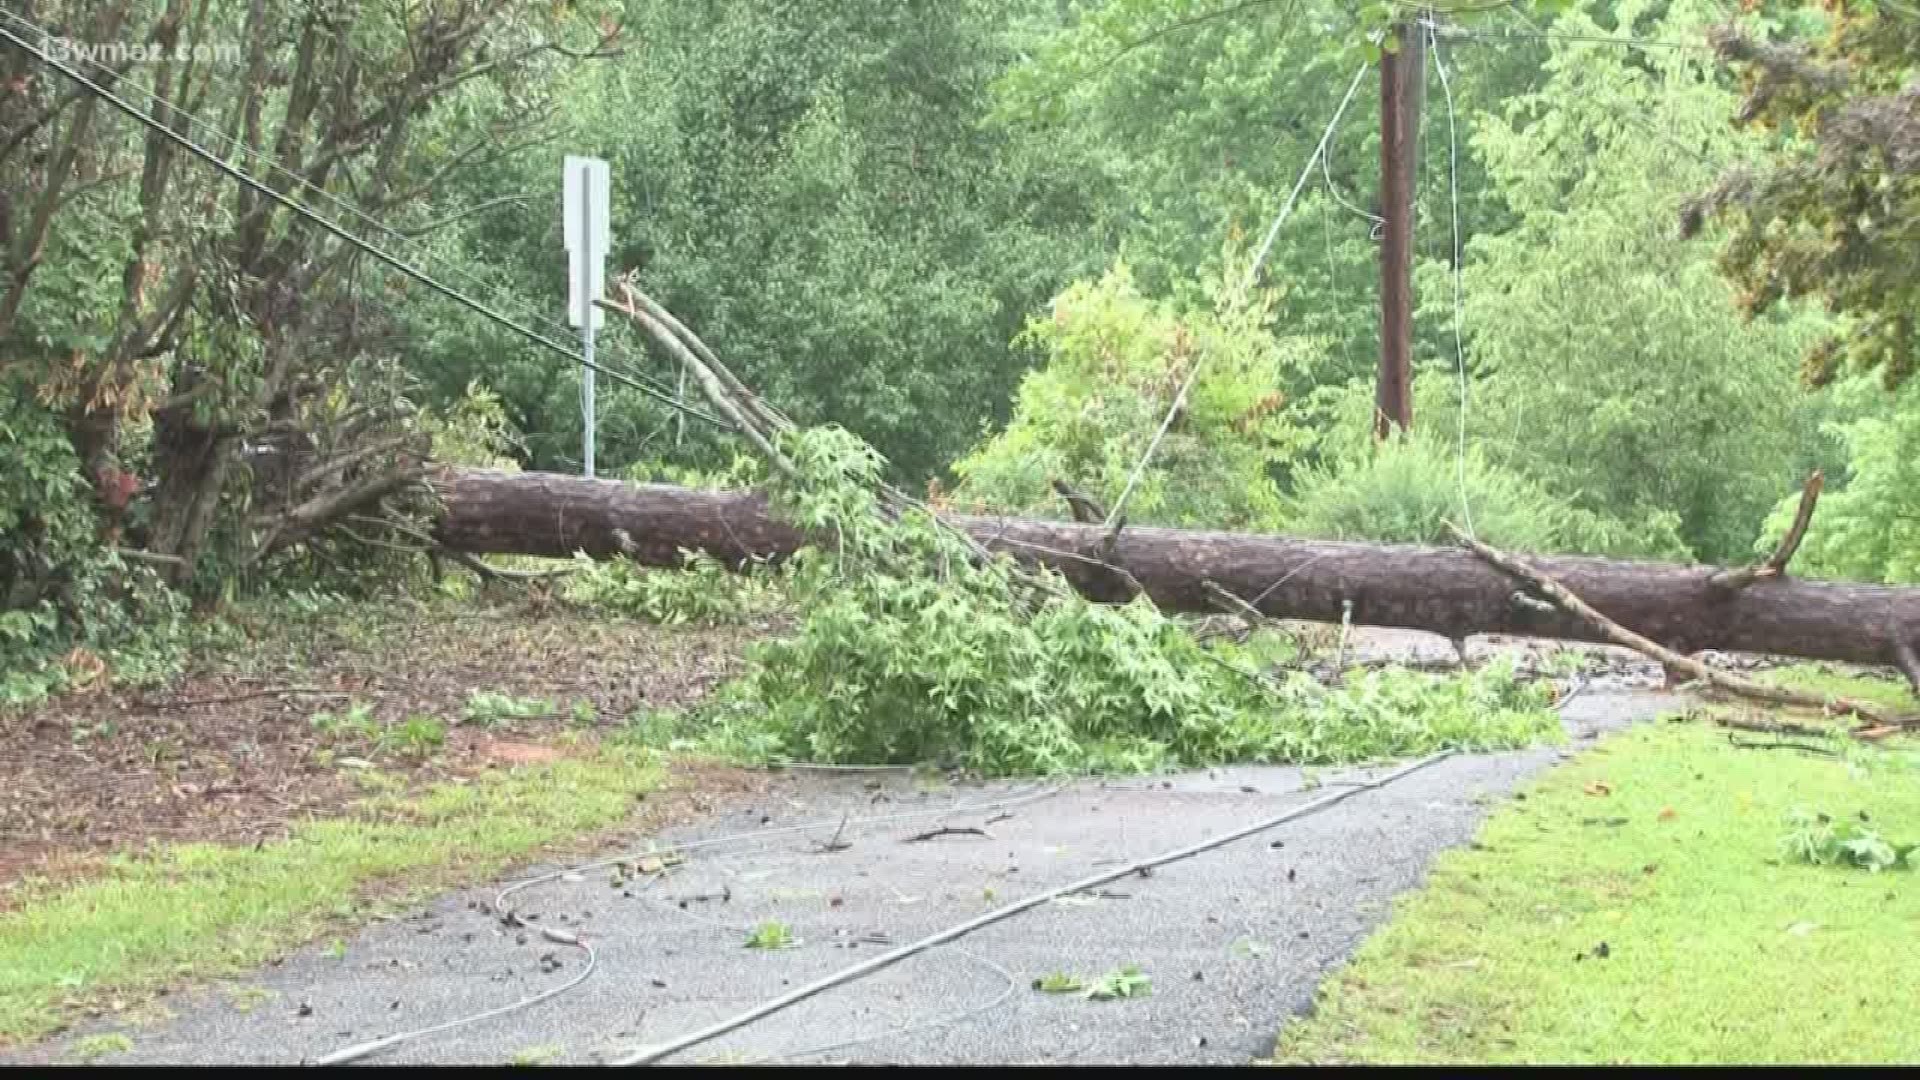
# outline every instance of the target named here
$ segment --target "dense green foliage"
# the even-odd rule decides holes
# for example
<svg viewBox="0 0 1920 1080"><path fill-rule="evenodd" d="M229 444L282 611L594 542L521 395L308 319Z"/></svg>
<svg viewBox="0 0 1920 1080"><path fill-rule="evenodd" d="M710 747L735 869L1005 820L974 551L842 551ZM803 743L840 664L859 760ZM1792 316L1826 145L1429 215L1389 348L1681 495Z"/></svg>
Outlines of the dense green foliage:
<svg viewBox="0 0 1920 1080"><path fill-rule="evenodd" d="M1825 325L1820 318L1794 309L1744 324L1705 247L1681 242L1671 225L1678 206L1722 163L1753 151L1723 120L1736 99L1717 84L1709 59L1689 49L1625 51L1556 41L1540 90L1510 98L1497 115L1475 117L1472 144L1519 220L1510 230L1473 239L1463 291L1474 381L1469 435L1498 462L1532 476L1580 508L1635 524L1677 514L1680 534L1692 555L1715 562L1742 558L1769 506L1798 483L1816 449L1814 408L1793 382L1798 357ZM1659 5L1668 12L1658 22L1641 14L1654 6L1633 0L1613 5L1623 25L1670 37L1691 37L1718 6L1695 0ZM1600 35L1602 28L1577 12L1560 22L1567 32ZM1436 276L1427 295L1446 295Z"/></svg>
<svg viewBox="0 0 1920 1080"><path fill-rule="evenodd" d="M1312 343L1277 338L1269 331L1270 312L1244 307L1181 315L1171 303L1143 298L1124 265L1095 282L1077 284L1052 301L1050 315L1033 319L1023 335L1045 358L1020 385L1014 416L1004 430L953 466L962 479L958 499L1030 513L1063 510L1049 483L1059 479L1084 492L1119 493L1159 432L1182 384L1197 365L1206 365L1124 509L1137 519L1201 527L1273 528L1279 524L1280 507L1274 479L1306 437L1283 408L1285 397L1277 388L1312 349Z"/></svg>
<svg viewBox="0 0 1920 1080"><path fill-rule="evenodd" d="M1026 315L1096 252L1073 193L1080 181L1039 148L981 125L990 82L1014 56L1016 31L1054 5L1038 0L857 0L829 5L703 0L628 5L629 55L570 76L564 142L542 148L455 189L454 202L476 203L516 191L553 192L563 153L604 156L613 172L613 266L639 269L645 288L722 352L741 377L802 423L830 420L864 433L910 478L933 475L1004 409L1022 362L1010 343ZM427 346L421 365L449 388L482 378L511 401L537 465L578 467L578 384L553 356L439 304L419 328ZM559 237L544 203L542 213L489 213L449 243L455 263L485 265L518 296L538 298L538 313L557 318L565 289ZM611 471L670 449L719 455L712 432L684 426L639 393L603 379L603 460ZM625 329L609 325L607 363L674 385L671 363L647 361Z"/></svg>
<svg viewBox="0 0 1920 1080"><path fill-rule="evenodd" d="M1232 761L1344 762L1457 747L1518 746L1559 730L1540 687L1515 683L1510 671L1495 665L1456 681L1402 671L1355 673L1346 684L1329 690L1299 669L1278 677L1260 670L1262 645L1206 647L1143 599L1122 607L1094 604L1051 577L1038 591L1004 559L974 563L965 545L921 512L890 523L877 516L872 486L882 467L877 454L841 429L797 431L785 447L802 475L776 486L779 507L798 527L838 538L835 549L809 548L794 557L784 584L798 611L795 633L754 647L747 672L700 712L694 726L709 744L756 758L787 756L826 762L947 762L990 773L1144 769Z"/></svg>
<svg viewBox="0 0 1920 1080"><path fill-rule="evenodd" d="M166 673L185 634L185 607L180 597L165 588L150 567L129 563L118 551L99 548L95 518L74 453L56 422L17 380L0 377L0 496L0 706L36 698L49 691L91 683L103 673L90 667L100 653L114 653L123 678Z"/></svg>
<svg viewBox="0 0 1920 1080"><path fill-rule="evenodd" d="M1844 371L1878 369L1887 388L1898 387L1914 374L1920 349L1920 246L1914 243L1913 223L1920 214L1920 187L1914 179L1920 144L1920 9L1905 0L1855 0L1813 12L1797 2L1750 5L1777 19L1786 33L1778 38L1750 27L1724 27L1711 36L1717 51L1738 73L1746 95L1734 118L1744 126L1785 136L1780 154L1758 167L1732 169L1687 212L1687 228L1698 228L1702 214L1713 213L1730 227L1721 263L1741 289L1741 305L1749 312L1765 311L1783 300L1815 295L1846 319L1840 332L1823 338L1807 355L1806 376L1822 386Z"/></svg>
<svg viewBox="0 0 1920 1080"><path fill-rule="evenodd" d="M1846 445L1849 457L1843 485L1824 497L1797 554L1795 565L1802 573L1846 579L1900 583L1920 583L1920 394L1908 386L1889 398L1864 379L1856 378L1834 388L1853 419L1831 422L1832 431ZM1771 548L1791 522L1799 498L1789 495L1776 507L1759 547Z"/></svg>
<svg viewBox="0 0 1920 1080"><path fill-rule="evenodd" d="M1488 463L1475 447L1462 460L1456 447L1430 436L1417 435L1392 441L1369 453L1303 472L1294 495L1289 527L1301 534L1328 538L1426 544L1453 544L1452 524L1497 547L1531 551L1583 551L1618 554L1676 554L1681 548L1666 518L1637 521L1634 528L1564 504L1537 482Z"/></svg>

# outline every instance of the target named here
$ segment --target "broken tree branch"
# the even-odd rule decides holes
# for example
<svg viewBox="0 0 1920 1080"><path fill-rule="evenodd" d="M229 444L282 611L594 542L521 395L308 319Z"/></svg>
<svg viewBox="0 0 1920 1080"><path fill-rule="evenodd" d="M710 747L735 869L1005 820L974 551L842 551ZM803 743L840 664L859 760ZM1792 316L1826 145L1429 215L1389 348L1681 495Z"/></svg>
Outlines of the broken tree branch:
<svg viewBox="0 0 1920 1080"><path fill-rule="evenodd" d="M1223 610L1238 616L1252 628L1271 627L1274 620L1240 597L1212 581L1203 581L1203 587L1210 597L1214 598Z"/></svg>
<svg viewBox="0 0 1920 1080"><path fill-rule="evenodd" d="M1742 731L1805 738L1827 738L1837 733L1833 731L1790 722L1748 717L1720 715L1716 714L1711 718L1717 726Z"/></svg>
<svg viewBox="0 0 1920 1080"><path fill-rule="evenodd" d="M1839 757L1839 753L1831 748L1787 740L1765 741L1743 741L1731 730L1728 734L1728 741L1733 747L1741 749L1789 749L1822 756Z"/></svg>
<svg viewBox="0 0 1920 1080"><path fill-rule="evenodd" d="M493 567L471 553L448 548L432 536L407 524L391 519L349 513L347 520L384 527L422 542L430 552L447 555L483 578L517 585L564 576L575 572L577 568L572 566L540 571L515 571Z"/></svg>
<svg viewBox="0 0 1920 1080"><path fill-rule="evenodd" d="M207 705L232 703L273 696L307 696L349 698L355 696L355 692L309 687L270 687L262 689L215 697L153 701L145 699L136 699L133 703L136 707L150 710L181 709ZM356 692L365 695L372 695L379 692L370 690Z"/></svg>
<svg viewBox="0 0 1920 1080"><path fill-rule="evenodd" d="M1720 689L1750 699L1829 712L1852 713L1877 728L1900 728L1919 723L1920 719L1896 717L1880 707L1854 699L1834 698L1752 682L1725 673L1659 644L1616 623L1599 612L1556 581L1523 562L1470 537L1456 527L1450 526L1455 536L1484 561L1529 584L1569 612L1581 618L1616 643L1635 650Z"/></svg>
<svg viewBox="0 0 1920 1080"><path fill-rule="evenodd" d="M909 843L926 841L946 836L959 836L966 835L990 838L992 836L980 827L962 826L964 827L940 827L905 838L902 842Z"/></svg>
<svg viewBox="0 0 1920 1080"><path fill-rule="evenodd" d="M633 271L617 279L622 300L597 299L597 305L625 315L671 353L685 371L691 372L703 393L771 465L790 480L800 481L800 473L778 448L779 437L794 428L792 422L766 404L725 366L710 348L672 314L637 288ZM893 486L882 482L876 486L879 516L894 521L909 509L918 509L928 514L934 523L959 540L978 563L992 559L990 553L975 538ZM1122 568L1108 567L1124 589L1131 579ZM1051 583L1039 577L1031 579L1043 591L1051 591ZM1132 582L1133 593L1141 591L1137 582Z"/></svg>
<svg viewBox="0 0 1920 1080"><path fill-rule="evenodd" d="M778 431L770 431L744 408L713 369L667 325L643 309L632 288L625 280L618 280L623 300L619 303L601 302L627 317L670 353L683 368L693 374L703 393L770 464L789 479L799 480L798 470L773 443Z"/></svg>
<svg viewBox="0 0 1920 1080"><path fill-rule="evenodd" d="M1709 583L1716 588L1728 591L1735 591L1746 587L1759 580L1778 577L1784 573L1787 565L1801 544L1817 504L1824 482L1823 473L1816 469L1809 477L1803 488L1802 497L1793 522L1773 553L1761 563L1745 567L1720 571L1709 577Z"/></svg>

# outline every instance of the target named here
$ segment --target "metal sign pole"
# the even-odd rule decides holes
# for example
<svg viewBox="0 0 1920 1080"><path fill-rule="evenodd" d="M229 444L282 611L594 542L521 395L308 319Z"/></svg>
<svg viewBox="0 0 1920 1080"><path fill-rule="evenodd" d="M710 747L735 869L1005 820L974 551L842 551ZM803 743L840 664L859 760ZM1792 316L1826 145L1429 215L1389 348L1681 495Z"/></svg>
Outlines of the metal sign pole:
<svg viewBox="0 0 1920 1080"><path fill-rule="evenodd" d="M605 257L609 243L609 189L607 164L603 160L570 156L565 159L563 173L563 229L569 260L569 321L580 330L582 359L583 475L591 479L595 474L596 421L594 349L594 333L605 315L594 305L602 292Z"/></svg>
<svg viewBox="0 0 1920 1080"><path fill-rule="evenodd" d="M585 364L583 372L583 475L591 480L595 474L596 414L595 399L594 340L594 318L582 319L581 332L582 351ZM594 228L591 192L591 172L582 169L579 175L582 186L581 199L584 237L592 237ZM580 257L584 263L592 258L590 243L582 243ZM590 267L582 272L592 274Z"/></svg>

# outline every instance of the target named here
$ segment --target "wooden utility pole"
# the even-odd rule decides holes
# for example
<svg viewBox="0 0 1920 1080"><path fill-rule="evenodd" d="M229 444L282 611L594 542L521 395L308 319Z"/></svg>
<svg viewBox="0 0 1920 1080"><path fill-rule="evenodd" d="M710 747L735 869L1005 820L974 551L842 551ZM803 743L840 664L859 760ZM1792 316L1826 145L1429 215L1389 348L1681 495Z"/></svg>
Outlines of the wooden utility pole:
<svg viewBox="0 0 1920 1080"><path fill-rule="evenodd" d="M1411 368L1413 301L1411 271L1414 223L1414 183L1424 82L1424 31L1417 21L1404 21L1394 28L1398 48L1381 56L1381 197L1383 221L1381 251L1381 354L1376 391L1375 437L1385 439L1394 426L1406 432L1412 425Z"/></svg>

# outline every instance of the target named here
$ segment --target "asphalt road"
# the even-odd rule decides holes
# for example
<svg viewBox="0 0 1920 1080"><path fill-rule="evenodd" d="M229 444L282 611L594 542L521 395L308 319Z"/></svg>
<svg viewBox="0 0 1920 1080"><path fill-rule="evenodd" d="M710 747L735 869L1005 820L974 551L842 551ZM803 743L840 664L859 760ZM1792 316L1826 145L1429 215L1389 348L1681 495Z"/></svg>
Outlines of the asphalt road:
<svg viewBox="0 0 1920 1080"><path fill-rule="evenodd" d="M616 884L608 868L542 884L513 897L527 925L506 927L485 910L499 887L457 893L349 939L343 954L311 947L247 979L173 995L171 1019L144 1027L86 1027L0 1062L72 1061L78 1037L123 1030L133 1045L101 1063L296 1064L372 1039L485 1011L567 982L581 973L582 952L544 939L543 926L576 933L598 951L598 968L582 986L532 1008L389 1047L367 1063L588 1063L613 1059L738 1013L807 982L1009 902L1132 861L1226 832L1328 794L1337 784L1312 789L1296 768L1231 768L1160 778L1082 783L994 810L976 806L1036 789L1032 783L923 790L902 773L790 773L766 793L668 835L675 842L768 830L768 835L692 849L665 876ZM1468 841L1480 818L1519 783L1600 732L1671 710L1677 699L1645 690L1596 688L1576 697L1564 712L1573 741L1565 748L1451 758L1308 817L1158 870L1017 915L678 1055L671 1062L1106 1063L1243 1063L1268 1053L1281 1019L1308 1006L1317 982L1387 916L1392 897L1417 885L1435 853ZM1146 995L1105 1001L1035 991L1032 981L1058 971L1089 980L1133 964L1152 982ZM748 931L767 920L786 924L795 943L775 951L744 948ZM1385 772L1323 773L1323 783ZM829 823L811 830L770 832L807 821ZM942 827L979 830L907 839Z"/></svg>

